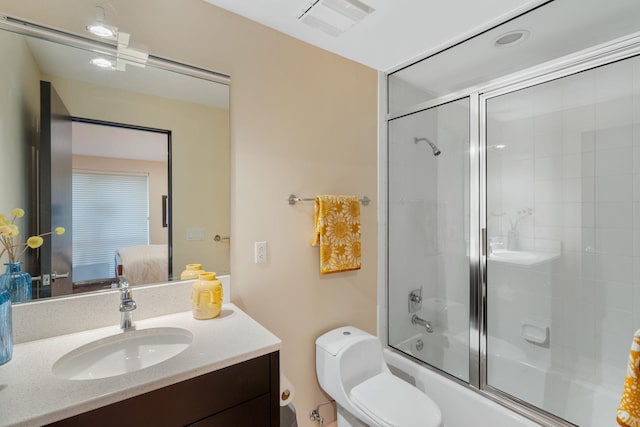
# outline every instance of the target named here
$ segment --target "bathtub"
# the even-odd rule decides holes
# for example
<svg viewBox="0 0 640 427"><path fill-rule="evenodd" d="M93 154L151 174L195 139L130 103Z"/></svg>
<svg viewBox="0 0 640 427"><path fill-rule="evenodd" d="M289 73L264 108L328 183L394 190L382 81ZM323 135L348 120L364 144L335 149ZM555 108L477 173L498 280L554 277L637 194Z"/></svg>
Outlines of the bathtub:
<svg viewBox="0 0 640 427"><path fill-rule="evenodd" d="M542 369L529 362L523 350L509 343L494 338L490 341L494 352L491 361L500 368L489 372L489 384L506 392L519 397L536 406L544 406L558 415L582 427L610 427L618 426L615 418L621 387L597 387L586 381L581 381L554 369ZM446 378L396 351L386 348L385 360L394 373L412 383L432 398L441 409L446 427L488 426L495 427L529 427L537 424L470 389ZM435 366L463 379L468 370L468 351L464 336L455 336L435 333L417 335L395 346L399 350L420 359L433 361Z"/></svg>

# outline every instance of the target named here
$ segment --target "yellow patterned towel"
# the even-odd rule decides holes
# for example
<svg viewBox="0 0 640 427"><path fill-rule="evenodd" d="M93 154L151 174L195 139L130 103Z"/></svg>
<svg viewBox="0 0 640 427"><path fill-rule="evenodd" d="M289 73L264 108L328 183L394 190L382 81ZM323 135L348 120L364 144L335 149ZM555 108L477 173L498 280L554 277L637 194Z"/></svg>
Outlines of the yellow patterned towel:
<svg viewBox="0 0 640 427"><path fill-rule="evenodd" d="M352 270L361 269L360 215L360 199L356 196L320 195L315 198L314 222L315 228L315 236L311 245L320 246L320 272L324 274Z"/></svg>
<svg viewBox="0 0 640 427"><path fill-rule="evenodd" d="M640 357L640 329L634 335L627 366L627 374L625 379L624 388L617 414L617 421L620 426L627 427L640 427L640 373L639 369Z"/></svg>

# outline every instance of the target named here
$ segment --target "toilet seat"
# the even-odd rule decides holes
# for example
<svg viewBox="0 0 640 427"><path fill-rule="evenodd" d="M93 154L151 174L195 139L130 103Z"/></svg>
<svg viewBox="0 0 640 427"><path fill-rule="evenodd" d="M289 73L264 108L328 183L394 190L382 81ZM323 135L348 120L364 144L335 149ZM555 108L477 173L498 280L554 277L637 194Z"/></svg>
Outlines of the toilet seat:
<svg viewBox="0 0 640 427"><path fill-rule="evenodd" d="M413 386L387 372L384 372L368 379L354 387L350 393L352 403L383 427L442 427L442 416L439 408L429 397Z"/></svg>

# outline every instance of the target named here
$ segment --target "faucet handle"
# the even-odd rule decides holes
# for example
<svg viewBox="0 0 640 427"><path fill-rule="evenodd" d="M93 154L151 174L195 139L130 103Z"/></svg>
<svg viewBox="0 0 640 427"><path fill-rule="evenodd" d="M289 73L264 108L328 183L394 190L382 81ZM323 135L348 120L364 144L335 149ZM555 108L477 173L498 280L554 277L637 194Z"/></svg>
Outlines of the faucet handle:
<svg viewBox="0 0 640 427"><path fill-rule="evenodd" d="M121 302L119 307L119 311L124 313L126 312L130 312L134 310L136 310L137 306L136 302L132 299L131 298L127 298Z"/></svg>
<svg viewBox="0 0 640 427"><path fill-rule="evenodd" d="M408 297L408 309L409 313L414 313L419 310L422 306L422 287L411 291Z"/></svg>
<svg viewBox="0 0 640 427"><path fill-rule="evenodd" d="M132 290L131 290L129 282L127 280L124 276L118 276L118 284L119 284L118 288L120 291L121 296L121 300L132 300Z"/></svg>
<svg viewBox="0 0 640 427"><path fill-rule="evenodd" d="M128 280L125 278L126 277L121 275L117 277L117 282L119 286L117 287L122 288L127 288L130 286Z"/></svg>

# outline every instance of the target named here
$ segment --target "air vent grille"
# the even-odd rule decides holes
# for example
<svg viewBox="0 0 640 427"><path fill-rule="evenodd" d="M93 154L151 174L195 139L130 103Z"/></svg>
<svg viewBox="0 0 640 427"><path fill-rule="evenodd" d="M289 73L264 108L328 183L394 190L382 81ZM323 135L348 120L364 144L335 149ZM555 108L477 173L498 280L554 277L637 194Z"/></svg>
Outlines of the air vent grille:
<svg viewBox="0 0 640 427"><path fill-rule="evenodd" d="M346 31L370 14L376 10L358 0L317 0L297 18L302 22L333 36L337 36Z"/></svg>

